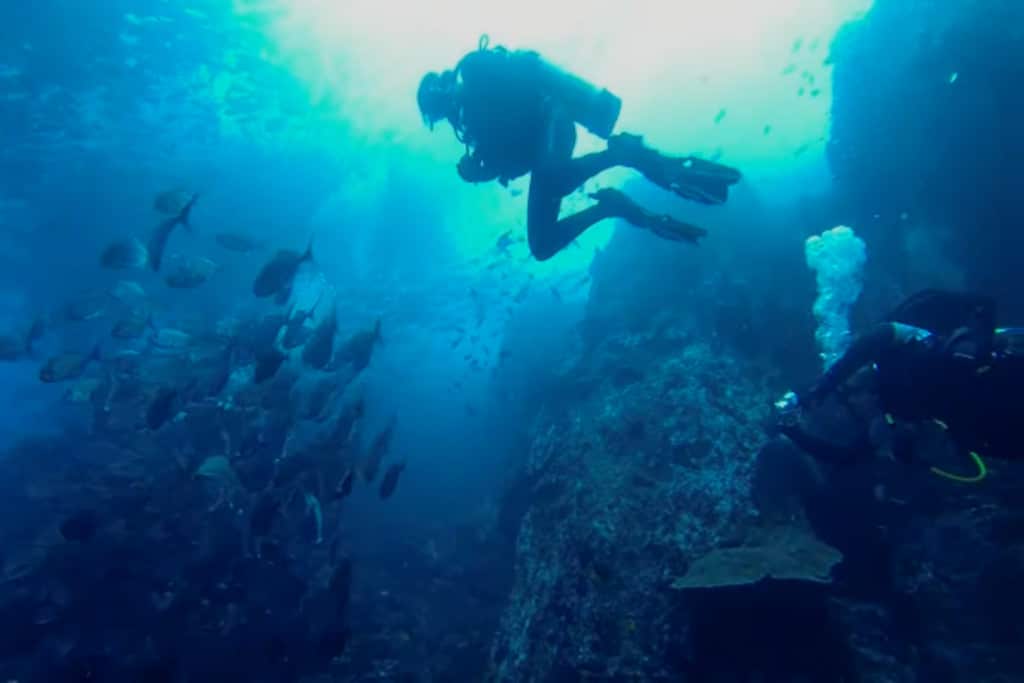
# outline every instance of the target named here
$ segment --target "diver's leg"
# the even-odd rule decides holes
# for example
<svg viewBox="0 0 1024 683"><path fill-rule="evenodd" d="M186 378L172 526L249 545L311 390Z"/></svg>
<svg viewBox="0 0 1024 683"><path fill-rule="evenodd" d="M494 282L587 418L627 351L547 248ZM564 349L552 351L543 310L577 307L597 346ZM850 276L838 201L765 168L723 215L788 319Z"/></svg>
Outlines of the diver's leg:
<svg viewBox="0 0 1024 683"><path fill-rule="evenodd" d="M527 224L528 242L532 253L539 261L548 259L570 244L592 225L608 218L620 218L670 240L695 242L707 233L703 229L674 219L670 216L651 213L642 208L618 190L604 189L592 195L598 202L590 207L560 220L558 218L562 198L576 190L592 177L605 170L620 165L630 166L628 157L620 149L611 147L604 151L572 158L576 140L575 125L572 119L553 111L541 160L531 175L529 191Z"/></svg>
<svg viewBox="0 0 1024 683"><path fill-rule="evenodd" d="M617 155L608 150L604 150L574 158L570 158L548 163L546 167L539 170L548 188L561 197L567 196L580 188L587 181L604 171L617 166L623 165Z"/></svg>
<svg viewBox="0 0 1024 683"><path fill-rule="evenodd" d="M531 252L537 260L543 261L549 259L571 243L588 228L598 222L612 216L608 206L603 206L600 202L577 213L559 220L558 216L563 196L556 185L549 184L544 176L533 175L530 182L527 214L527 225L528 241Z"/></svg>
<svg viewBox="0 0 1024 683"><path fill-rule="evenodd" d="M561 112L556 110L551 112L541 157L531 175L528 200L527 230L529 246L534 257L542 261L550 258L568 245L592 225L611 216L608 206L603 206L599 203L562 220L558 219L562 198L574 191L590 178L612 165L610 155L604 152L584 156L577 159L572 158L576 140L575 123Z"/></svg>
<svg viewBox="0 0 1024 683"><path fill-rule="evenodd" d="M588 180L602 172L619 164L618 156L608 150L573 158L573 154L577 138L575 124L571 117L555 107L550 113L542 151L538 162L531 175L531 192L535 183L542 184L545 192L561 197L565 197L578 189Z"/></svg>
<svg viewBox="0 0 1024 683"><path fill-rule="evenodd" d="M654 214L641 207L620 191L608 188L603 189L592 195L598 202L592 206L559 220L561 196L536 178L532 178L529 191L527 228L529 246L534 257L541 261L549 259L576 239L592 225L609 218L620 218L638 227L648 229L663 239L695 243L707 234L704 229L675 219L668 215Z"/></svg>
<svg viewBox="0 0 1024 683"><path fill-rule="evenodd" d="M610 139L608 149L575 158L567 158L549 161L543 170L548 177L548 183L553 191L565 196L580 188L588 180L610 168L621 166L633 169L643 174L648 180L686 199L705 204L721 204L727 200L729 188L741 179L740 171L716 163L691 157L670 157L643 145L640 136L621 134Z"/></svg>

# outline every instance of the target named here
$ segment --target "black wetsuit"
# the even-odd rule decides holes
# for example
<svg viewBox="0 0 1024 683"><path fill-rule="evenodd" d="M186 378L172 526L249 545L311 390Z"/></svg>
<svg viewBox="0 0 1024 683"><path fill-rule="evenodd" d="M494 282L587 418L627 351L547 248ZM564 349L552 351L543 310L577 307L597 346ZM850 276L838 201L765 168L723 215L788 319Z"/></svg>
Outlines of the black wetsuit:
<svg viewBox="0 0 1024 683"><path fill-rule="evenodd" d="M458 88L453 112L448 117L467 150L458 167L460 176L471 183L498 180L503 183L530 173L527 226L529 249L538 260L548 259L573 242L589 227L607 218L622 218L670 239L695 242L707 232L698 227L646 211L621 194L558 220L562 199L604 170L623 165L642 172L648 179L685 198L705 204L719 204L727 200L728 189L742 177L735 169L691 157L673 158L642 146L639 136L612 136L621 100L549 64L534 51L511 51L501 48L476 50L462 59L455 70ZM579 122L609 142L609 149L573 158ZM576 115L588 117L589 123L576 120ZM631 137L633 145L621 141Z"/></svg>
<svg viewBox="0 0 1024 683"><path fill-rule="evenodd" d="M584 181L622 162L607 150L573 159L577 137L575 121L544 87L543 66L537 53L530 51L509 51L499 48L472 52L462 59L455 71L461 83L457 115L452 123L460 137L469 149L459 166L460 175L469 182L499 180L503 184L530 173L527 225L529 247L539 261L549 258L567 246L593 224L612 215L607 208L598 204L560 220L558 216L562 199L583 185Z"/></svg>
<svg viewBox="0 0 1024 683"><path fill-rule="evenodd" d="M874 363L881 407L888 415L909 422L933 419L945 424L957 448L999 458L1012 458L1024 455L1020 421L1024 383L1024 355L1021 351L1024 330L1000 330L980 344L973 336L937 335L922 328L887 321L858 338L849 349L822 377L804 398L813 403L831 395L861 368ZM840 450L830 448L822 441L793 426L781 430L808 451L824 450L832 460Z"/></svg>
<svg viewBox="0 0 1024 683"><path fill-rule="evenodd" d="M461 177L470 182L480 182L498 179L504 184L533 171L542 152L543 134L549 114L544 95L539 88L536 74L537 64L535 53L511 52L501 49L487 49L471 52L462 59L456 68L456 76L460 82L457 112L452 121L459 138L469 149L459 168Z"/></svg>

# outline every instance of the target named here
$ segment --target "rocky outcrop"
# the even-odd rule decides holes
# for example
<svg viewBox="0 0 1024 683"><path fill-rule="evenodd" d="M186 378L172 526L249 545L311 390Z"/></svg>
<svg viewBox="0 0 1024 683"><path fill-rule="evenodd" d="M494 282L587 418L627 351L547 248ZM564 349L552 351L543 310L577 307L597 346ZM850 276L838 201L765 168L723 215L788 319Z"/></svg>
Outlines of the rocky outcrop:
<svg viewBox="0 0 1024 683"><path fill-rule="evenodd" d="M595 260L594 281L579 348L551 386L535 423L519 513L514 582L491 653L490 680L541 683L584 681L845 681L861 683L971 682L1008 683L1024 672L1024 637L1015 607L1024 603L1024 524L1018 494L1024 475L1019 465L998 466L983 485L968 486L934 477L927 467L880 461L867 452L863 463L831 470L807 462L790 445L766 440L769 400L781 389L776 374L787 352L814 360L798 340L812 338L788 297L810 307L810 294L746 286L729 298L728 278L710 275L686 257L663 250L637 258L642 246L616 234L615 243ZM866 20L848 26L834 45L835 99L829 154L845 216L871 244L871 264L897 294L875 285L881 311L912 287L937 284L914 281L899 269L927 258L913 250L922 240L940 242L970 285L999 296L1007 320L1024 320L1024 302L1016 302L1024 203L1014 170L1024 148L1016 91L1024 77L1024 4L1003 0L980 5L969 0L878 0Z"/></svg>
<svg viewBox="0 0 1024 683"><path fill-rule="evenodd" d="M847 219L872 244L872 259L880 270L915 270L944 257L964 270L964 284L999 295L1008 314L1024 318L1024 303L1017 302L1015 278L1022 264L1024 197L1019 190L1019 161L1024 153L1024 131L1019 124L1024 107L1018 93L1024 73L1024 4L1010 0L992 0L981 4L970 0L877 0L865 20L848 25L833 44L834 94L829 159L839 193L846 198ZM903 283L914 288L930 283Z"/></svg>
<svg viewBox="0 0 1024 683"><path fill-rule="evenodd" d="M700 671L708 651L696 654L692 645L720 626L713 615L743 594L743 587L771 603L771 588L765 594L760 580L778 573L781 578L825 581L838 553L811 538L811 545L794 542L788 550L775 540L798 537L791 529L761 531L762 522L750 495L755 457L763 444L769 394L741 362L679 337L673 349L671 331L613 336L562 370L562 394L538 421L528 467L533 484L532 501L519 529L515 583L492 654L493 681L662 680ZM741 585L739 593L719 587Z"/></svg>

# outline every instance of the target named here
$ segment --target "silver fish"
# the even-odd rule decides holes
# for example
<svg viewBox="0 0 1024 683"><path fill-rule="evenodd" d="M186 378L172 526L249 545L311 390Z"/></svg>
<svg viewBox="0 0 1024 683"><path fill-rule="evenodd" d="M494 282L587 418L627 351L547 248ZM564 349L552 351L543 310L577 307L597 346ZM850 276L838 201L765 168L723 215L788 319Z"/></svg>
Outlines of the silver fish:
<svg viewBox="0 0 1024 683"><path fill-rule="evenodd" d="M302 358L305 363L311 367L318 369L324 369L330 362L333 355L335 337L337 329L337 316L336 309L332 308L331 313L322 320L315 328L309 340L303 349Z"/></svg>
<svg viewBox="0 0 1024 683"><path fill-rule="evenodd" d="M184 289L197 287L206 282L209 278L220 270L220 266L212 260L200 257L180 257L174 269L165 278L167 285L172 288Z"/></svg>
<svg viewBox="0 0 1024 683"><path fill-rule="evenodd" d="M302 254L292 250L279 250L262 268L254 281L252 290L255 296L262 298L267 298L286 291L290 291L295 278L302 264L313 259L312 248L312 240Z"/></svg>
<svg viewBox="0 0 1024 683"><path fill-rule="evenodd" d="M147 249L136 237L112 243L105 248L101 255L100 260L102 267L113 270L136 268L144 268L149 260L149 254Z"/></svg>
<svg viewBox="0 0 1024 683"><path fill-rule="evenodd" d="M60 354L49 359L39 372L39 379L45 383L51 383L64 381L80 377L91 362L100 358L100 347L96 346L90 354L69 352Z"/></svg>

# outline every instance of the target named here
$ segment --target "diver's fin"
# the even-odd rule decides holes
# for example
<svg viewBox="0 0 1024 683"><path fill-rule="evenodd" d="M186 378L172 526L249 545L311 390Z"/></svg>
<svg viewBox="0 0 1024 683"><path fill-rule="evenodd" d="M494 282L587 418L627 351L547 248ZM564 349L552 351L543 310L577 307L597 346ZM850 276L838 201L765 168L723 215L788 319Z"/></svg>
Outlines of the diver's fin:
<svg viewBox="0 0 1024 683"><path fill-rule="evenodd" d="M608 139L608 150L618 163L638 170L653 183L686 199L706 204L721 204L727 200L729 187L740 181L743 175L736 169L715 162L693 157L672 157L664 155L645 145L642 136L622 133Z"/></svg>
<svg viewBox="0 0 1024 683"><path fill-rule="evenodd" d="M728 198L729 188L741 180L742 175L738 170L718 163L691 157L682 158L664 158L642 171L647 179L663 188L672 192L683 198L704 204L715 205L724 203Z"/></svg>
<svg viewBox="0 0 1024 683"><path fill-rule="evenodd" d="M742 173L737 169L712 161L690 156L681 159L682 165L688 174L709 180L714 180L727 185L733 185L742 180Z"/></svg>
<svg viewBox="0 0 1024 683"><path fill-rule="evenodd" d="M707 235L707 231L697 226L677 220L667 215L655 216L646 227L660 237L667 240L697 244L699 240Z"/></svg>
<svg viewBox="0 0 1024 683"><path fill-rule="evenodd" d="M697 243L699 239L707 235L707 231L700 227L677 220L671 216L653 213L643 208L622 192L613 188L603 188L589 195L607 210L607 215L620 218L640 228L647 229L660 237L673 241Z"/></svg>
<svg viewBox="0 0 1024 683"><path fill-rule="evenodd" d="M709 205L721 204L728 200L729 187L739 182L742 176L738 170L713 162L692 157L680 159L672 159L663 164L662 175L647 175L648 179L686 199Z"/></svg>

